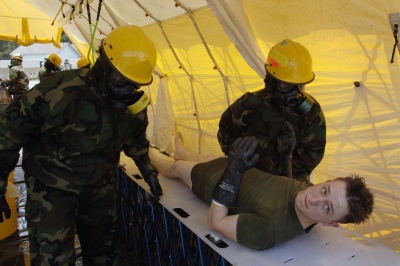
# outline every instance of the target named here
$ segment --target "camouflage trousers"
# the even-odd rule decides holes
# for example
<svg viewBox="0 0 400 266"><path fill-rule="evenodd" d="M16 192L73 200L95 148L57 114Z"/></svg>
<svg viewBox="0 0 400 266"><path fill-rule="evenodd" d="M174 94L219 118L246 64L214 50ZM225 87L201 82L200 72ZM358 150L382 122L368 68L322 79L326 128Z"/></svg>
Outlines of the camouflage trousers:
<svg viewBox="0 0 400 266"><path fill-rule="evenodd" d="M117 226L115 182L115 174L110 174L94 185L79 189L71 188L67 191L48 186L32 176L26 174L27 193L26 216L29 238L31 265L75 265L76 255L74 244L74 237L77 232L82 252L82 258L84 265L116 265L120 247L119 234Z"/></svg>

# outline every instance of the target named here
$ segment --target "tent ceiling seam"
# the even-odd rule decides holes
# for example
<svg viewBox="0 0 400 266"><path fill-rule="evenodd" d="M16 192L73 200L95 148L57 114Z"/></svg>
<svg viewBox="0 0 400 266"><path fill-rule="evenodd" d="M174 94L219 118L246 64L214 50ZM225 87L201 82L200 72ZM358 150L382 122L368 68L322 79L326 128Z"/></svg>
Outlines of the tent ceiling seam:
<svg viewBox="0 0 400 266"><path fill-rule="evenodd" d="M70 18L73 18L73 21L76 17L76 13L71 15L72 12L75 12L76 8L72 8L73 4L71 7L65 14L66 15L65 18L61 19L59 22L61 27L62 27L69 22L70 25L72 22ZM97 10L90 5L89 4L90 9L97 15L95 16L99 16L99 20L100 19L110 26L110 27L112 31L115 27L115 25L114 25L106 19L100 14L96 14L98 13ZM78 14L79 16L84 18L85 20L89 22L88 16L87 18L84 13L79 11ZM97 29L101 35L108 35L104 31L99 28L97 28ZM91 22L89 23L93 26L95 26L96 25Z"/></svg>
<svg viewBox="0 0 400 266"><path fill-rule="evenodd" d="M175 1L181 8L185 10L192 22L210 58L214 64L214 69L216 69L219 73L223 81L226 98L229 106L229 95L228 91L227 78L225 74L224 74L219 66L208 45L199 27L197 22L194 17L192 11L188 8L179 0L175 0ZM199 124L199 136L198 143L199 151L197 152L201 153L201 128ZM196 102L195 101L196 109L196 117L198 117L197 108Z"/></svg>
<svg viewBox="0 0 400 266"><path fill-rule="evenodd" d="M201 130L201 124L199 120L198 113L198 109L196 101L196 97L194 92L193 77L194 76L190 75L188 71L184 65L180 60L168 37L161 23L161 21L154 17L149 10L146 9L138 0L134 0L135 3L145 12L146 16L148 16L154 20L160 28L161 31L168 45L171 50L181 69L186 73L189 78L191 89L193 101L194 109L196 120L198 127L198 139L200 142ZM201 146L199 142L198 148L198 152L201 153Z"/></svg>

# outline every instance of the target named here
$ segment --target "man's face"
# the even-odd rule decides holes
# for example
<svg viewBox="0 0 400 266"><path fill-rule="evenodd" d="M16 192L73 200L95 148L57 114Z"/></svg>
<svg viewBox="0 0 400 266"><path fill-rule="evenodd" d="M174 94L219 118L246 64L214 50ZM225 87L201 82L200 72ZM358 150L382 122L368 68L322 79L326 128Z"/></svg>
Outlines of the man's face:
<svg viewBox="0 0 400 266"><path fill-rule="evenodd" d="M346 183L338 180L321 183L310 187L298 193L295 202L296 211L299 217L300 221L314 222L320 222L326 225L336 222L348 214L349 210L346 195Z"/></svg>

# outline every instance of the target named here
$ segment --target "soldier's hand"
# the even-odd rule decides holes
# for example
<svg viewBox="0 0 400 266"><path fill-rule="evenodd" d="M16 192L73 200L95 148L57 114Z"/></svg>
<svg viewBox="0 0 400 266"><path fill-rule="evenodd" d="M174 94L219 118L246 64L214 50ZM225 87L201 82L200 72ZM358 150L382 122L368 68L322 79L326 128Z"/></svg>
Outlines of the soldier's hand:
<svg viewBox="0 0 400 266"><path fill-rule="evenodd" d="M0 223L2 223L4 221L3 216L3 212L6 219L9 219L11 216L11 211L8 204L6 200L5 193L5 191L4 190L0 190Z"/></svg>
<svg viewBox="0 0 400 266"><path fill-rule="evenodd" d="M278 146L278 150L281 156L288 156L292 155L296 142L295 133L292 125L287 121L285 121L282 127L281 133L277 140Z"/></svg>
<svg viewBox="0 0 400 266"><path fill-rule="evenodd" d="M227 160L227 164L223 173L213 190L211 195L213 200L227 207L233 208L236 207L238 195L244 172L254 166L257 162L259 158L259 154L254 154L256 148L258 144L258 140L253 136L247 136L242 139L240 136L231 146Z"/></svg>
<svg viewBox="0 0 400 266"><path fill-rule="evenodd" d="M159 201L161 195L163 195L161 185L160 187L159 181L157 175L157 173L152 173L145 178L146 183L149 185L150 189L155 201Z"/></svg>
<svg viewBox="0 0 400 266"><path fill-rule="evenodd" d="M229 153L227 161L227 169L234 172L238 172L243 174L245 171L251 168L258 162L259 156L258 154L254 154L256 148L258 144L258 140L253 136L247 136L242 139L240 136L233 144L232 143Z"/></svg>

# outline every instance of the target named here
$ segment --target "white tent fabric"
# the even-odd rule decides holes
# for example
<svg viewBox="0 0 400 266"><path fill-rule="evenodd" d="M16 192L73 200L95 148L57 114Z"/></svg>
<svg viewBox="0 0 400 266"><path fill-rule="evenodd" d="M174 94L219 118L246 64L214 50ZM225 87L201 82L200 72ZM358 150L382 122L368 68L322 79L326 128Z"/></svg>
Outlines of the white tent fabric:
<svg viewBox="0 0 400 266"><path fill-rule="evenodd" d="M92 33L95 27L99 0L90 1L91 23L89 27L85 0L81 10L79 1L69 1L64 7L65 19L60 14L56 19L83 55L89 50L90 36L94 35L94 47L116 26L124 24L135 24L141 26L155 44L158 56L157 69L153 83L146 89L153 101L149 110L151 121L148 132L152 144L168 152L172 152L174 131L183 132L186 146L201 153L221 153L216 136L220 116L227 106L247 91L254 91L263 88L264 66L265 59L272 45L286 38L300 42L309 50L313 58L313 68L317 78L305 89L318 100L324 111L327 122L327 145L324 159L314 172L314 181L319 182L337 176L344 176L355 172L366 178L376 196L376 207L370 220L366 224L349 227L400 252L400 98L399 51L397 47L391 64L396 35L388 18L398 18L400 6L397 0L380 0L338 0L334 1L318 0L241 0L103 0L96 32ZM29 0L30 3L50 17L55 17L59 9L54 0ZM354 81L360 82L361 86L355 87Z"/></svg>

